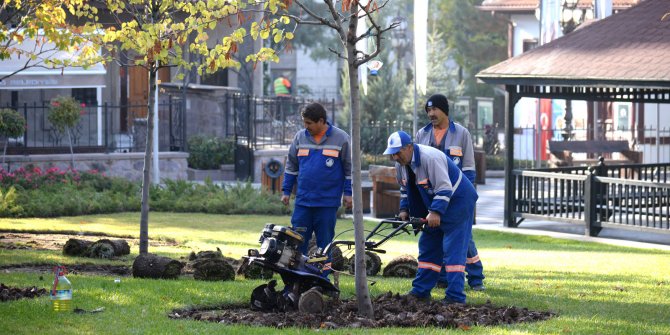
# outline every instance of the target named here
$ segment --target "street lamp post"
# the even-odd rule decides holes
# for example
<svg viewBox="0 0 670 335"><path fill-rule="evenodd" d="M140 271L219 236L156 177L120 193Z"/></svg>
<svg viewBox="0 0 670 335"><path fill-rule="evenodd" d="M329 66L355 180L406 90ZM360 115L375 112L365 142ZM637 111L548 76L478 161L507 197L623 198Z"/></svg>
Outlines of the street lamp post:
<svg viewBox="0 0 670 335"><path fill-rule="evenodd" d="M408 25L407 20L401 16L397 16L392 18L392 22L398 22L398 26L391 30L391 42L393 47L396 51L397 70L399 74L403 68L402 60L409 44L409 41L407 37L407 29Z"/></svg>
<svg viewBox="0 0 670 335"><path fill-rule="evenodd" d="M580 5L579 0L561 0L561 14L559 20L563 33L567 35L573 31L582 23L586 20L589 20L593 18L593 2L588 7ZM572 123L572 99L566 99L565 114L564 119L565 123L565 127L562 134L563 139L567 141L571 139L573 130Z"/></svg>
<svg viewBox="0 0 670 335"><path fill-rule="evenodd" d="M397 70L397 74L401 74L404 81L407 81L408 76L405 70L403 75L404 64L402 60L407 50L411 45L408 36L407 32L408 24L407 20L403 17L398 15L390 20L393 22L398 22L398 26L391 30L391 43L396 53ZM402 120L401 115L397 115L397 120Z"/></svg>

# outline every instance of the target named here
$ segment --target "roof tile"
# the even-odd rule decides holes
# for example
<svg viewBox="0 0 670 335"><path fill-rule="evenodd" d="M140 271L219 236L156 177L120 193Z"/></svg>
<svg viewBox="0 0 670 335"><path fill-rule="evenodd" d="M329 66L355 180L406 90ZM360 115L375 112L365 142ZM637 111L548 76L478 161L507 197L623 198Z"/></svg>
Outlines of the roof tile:
<svg viewBox="0 0 670 335"><path fill-rule="evenodd" d="M584 78L607 81L614 79L624 81L670 82L670 19L660 20L665 13L670 13L670 0L646 0L633 7L586 26L549 43L485 69L478 74L479 78L489 82L501 83L507 79L532 77L538 80L562 78L566 80L578 80Z"/></svg>

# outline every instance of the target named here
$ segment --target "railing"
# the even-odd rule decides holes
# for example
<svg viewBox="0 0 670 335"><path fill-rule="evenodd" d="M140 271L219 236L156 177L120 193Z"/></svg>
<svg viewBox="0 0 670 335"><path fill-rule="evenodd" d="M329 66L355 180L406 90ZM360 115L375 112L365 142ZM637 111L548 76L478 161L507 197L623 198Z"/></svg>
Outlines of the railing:
<svg viewBox="0 0 670 335"><path fill-rule="evenodd" d="M74 151L79 153L88 152L127 152L144 151L146 143L146 105L112 105L106 103L100 106L90 105L85 107L79 123L72 130L72 143ZM7 105L6 108L13 108L23 115L27 122L27 128L23 136L8 139L8 154L21 155L45 153L54 153L69 152L69 143L66 134L58 131L48 120L49 105L45 102L41 104L34 103L30 105L26 104L16 107ZM185 145L184 133L181 124L183 103L178 100L171 98L159 102L158 110L159 114L159 149L165 151L178 151L183 149Z"/></svg>
<svg viewBox="0 0 670 335"><path fill-rule="evenodd" d="M596 168L579 167L527 170L514 170L512 183L514 192L511 208L512 215L515 219L513 225L518 225L526 218L585 224L587 235L596 236L603 227L612 227L639 230L648 230L670 233L670 185L667 180L670 176L670 164L638 164L606 166L602 160Z"/></svg>
<svg viewBox="0 0 670 335"><path fill-rule="evenodd" d="M607 127L599 130L594 138L594 128L581 128L571 130L570 140L605 140L609 141L626 140L630 145L631 150L642 152L643 163L670 162L670 127L660 125L650 124L644 127L636 128L624 128L614 129ZM563 141L564 129L551 129L538 131L535 127L516 127L514 131L514 168L527 169L545 167L549 153L548 153L547 141ZM486 138L484 129L470 129L475 146L483 146ZM504 142L503 129L496 129L501 150L505 150L508 146ZM572 154L575 159L580 160L591 158L597 158L597 155L584 154ZM605 154L605 158L617 158L618 154Z"/></svg>

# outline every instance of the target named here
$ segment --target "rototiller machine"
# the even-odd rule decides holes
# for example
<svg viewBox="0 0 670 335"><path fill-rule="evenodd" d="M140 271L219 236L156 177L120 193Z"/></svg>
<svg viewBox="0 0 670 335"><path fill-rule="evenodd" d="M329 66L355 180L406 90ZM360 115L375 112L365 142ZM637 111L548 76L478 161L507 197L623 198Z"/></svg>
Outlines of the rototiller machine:
<svg viewBox="0 0 670 335"><path fill-rule="evenodd" d="M302 312L321 312L325 306L324 295L335 297L339 294L339 289L323 275L329 254L335 247L346 246L350 251L355 245L355 241L334 240L324 250L318 249L314 254L304 255L299 251L299 247L304 241L303 237L296 231L288 227L272 224L266 224L259 239L261 249L250 249L237 273L242 273L249 265L256 265L279 274L284 284L283 290L277 290L277 281L273 280L254 289L251 296L251 308L256 310L271 311L283 311L298 310ZM386 253L380 246L384 243L394 237L404 233L410 234L410 229L416 234L423 229L426 219L412 218L407 221L402 221L397 218L381 220L365 239L365 250L377 253ZM372 241L374 237L381 238L378 242Z"/></svg>

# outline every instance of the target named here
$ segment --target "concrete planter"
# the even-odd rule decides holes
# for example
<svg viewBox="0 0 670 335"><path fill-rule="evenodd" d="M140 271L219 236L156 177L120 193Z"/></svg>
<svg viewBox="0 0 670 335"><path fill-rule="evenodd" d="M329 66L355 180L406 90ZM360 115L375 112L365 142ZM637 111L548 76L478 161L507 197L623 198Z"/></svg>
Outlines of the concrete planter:
<svg viewBox="0 0 670 335"><path fill-rule="evenodd" d="M224 181L232 181L236 180L235 175L235 168L234 164L223 164L225 165L221 165L222 177Z"/></svg>
<svg viewBox="0 0 670 335"><path fill-rule="evenodd" d="M234 165L231 164L221 165L221 169L201 170L191 168L187 168L187 172L188 180L193 181L203 181L207 178L213 181L231 181L235 180L235 174Z"/></svg>

